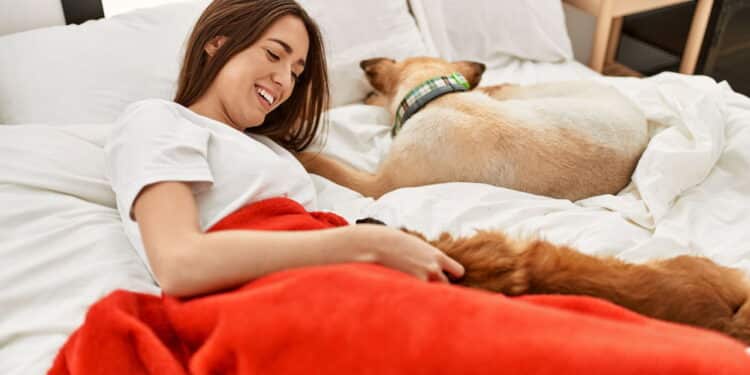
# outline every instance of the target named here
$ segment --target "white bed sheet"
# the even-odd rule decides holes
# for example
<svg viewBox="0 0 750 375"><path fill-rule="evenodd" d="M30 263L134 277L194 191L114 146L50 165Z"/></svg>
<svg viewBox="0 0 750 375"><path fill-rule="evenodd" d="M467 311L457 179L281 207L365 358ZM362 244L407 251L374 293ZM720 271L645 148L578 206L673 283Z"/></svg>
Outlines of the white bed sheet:
<svg viewBox="0 0 750 375"><path fill-rule="evenodd" d="M602 78L576 62L555 64L515 61L504 68L486 72L482 85L510 82L525 83L584 78L603 80L622 90L642 108L652 122L655 135L634 174L634 182L617 196L600 196L577 202L552 199L482 184L454 183L396 190L375 201L316 176L320 208L336 211L351 220L371 215L392 225L410 227L433 237L443 231L467 235L478 229L501 229L515 236L534 236L574 246L587 253L613 255L636 261L687 253L700 254L750 273L750 213L750 100L709 79L668 74L644 80ZM62 127L38 125L0 126L0 282L0 374L44 374L66 337L81 323L88 305L117 288L159 293L122 231L112 195L104 177L102 144L110 126L95 124ZM381 108L352 104L329 111L331 123L324 151L365 169L374 170L390 144L388 116Z"/></svg>

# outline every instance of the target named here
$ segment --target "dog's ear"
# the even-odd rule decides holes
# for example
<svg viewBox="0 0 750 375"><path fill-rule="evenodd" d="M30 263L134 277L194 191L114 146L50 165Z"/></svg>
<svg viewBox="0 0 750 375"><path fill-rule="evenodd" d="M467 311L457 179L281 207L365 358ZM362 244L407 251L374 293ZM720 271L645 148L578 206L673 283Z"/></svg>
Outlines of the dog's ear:
<svg viewBox="0 0 750 375"><path fill-rule="evenodd" d="M395 65L396 61L388 58L371 58L373 59L361 60L360 65L371 85L378 91L384 93L390 93L395 90L397 79Z"/></svg>
<svg viewBox="0 0 750 375"><path fill-rule="evenodd" d="M474 89L479 83L483 74L486 69L486 65L482 63L470 61L457 61L452 63L458 72L462 74L467 80L470 86L470 89Z"/></svg>

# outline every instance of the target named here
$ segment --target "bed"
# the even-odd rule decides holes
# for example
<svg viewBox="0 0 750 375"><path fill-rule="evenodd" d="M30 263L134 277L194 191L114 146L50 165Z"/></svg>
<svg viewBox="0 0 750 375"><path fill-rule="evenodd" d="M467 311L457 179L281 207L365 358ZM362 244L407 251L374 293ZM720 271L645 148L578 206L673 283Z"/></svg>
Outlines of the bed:
<svg viewBox="0 0 750 375"><path fill-rule="evenodd" d="M451 18L445 16L460 11L447 0L440 2L390 0L381 2L330 0L301 1L320 22L328 42L334 106L328 113L329 127L325 142L317 142L313 147L364 169L373 170L390 145L388 114L383 109L360 104L368 89L355 63L366 57L429 55L480 60L489 65L480 85L583 79L597 80L616 87L636 103L647 116L652 137L628 187L616 195L599 196L575 202L553 199L481 184L453 183L401 189L374 200L314 175L319 209L338 213L350 221L372 216L393 226L412 228L431 238L444 231L466 236L479 229L501 230L514 237L543 238L590 254L615 256L633 262L685 254L702 255L724 265L739 268L750 275L750 129L750 99L734 92L726 82L714 82L711 78L665 73L646 79L602 77L574 60L559 1L497 2L476 0L479 8L499 18L494 28L483 30L477 14ZM145 97L171 97L184 36L207 0L171 4L74 26L59 26L0 37L0 160L0 339L0 374L44 374L68 336L82 323L88 307L117 288L156 295L160 292L124 234L104 170L103 146L112 122L126 104ZM491 43L466 43L471 28L456 22L473 23ZM351 22L356 14L379 14L378 23Z"/></svg>

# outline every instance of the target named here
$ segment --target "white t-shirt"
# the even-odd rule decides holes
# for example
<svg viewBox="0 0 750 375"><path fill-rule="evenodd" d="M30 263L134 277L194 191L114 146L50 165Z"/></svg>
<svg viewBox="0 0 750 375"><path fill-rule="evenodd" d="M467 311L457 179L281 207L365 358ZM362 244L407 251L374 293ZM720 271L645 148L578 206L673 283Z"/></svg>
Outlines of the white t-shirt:
<svg viewBox="0 0 750 375"><path fill-rule="evenodd" d="M248 135L225 124L198 114L177 103L160 99L148 99L129 105L118 119L105 147L107 158L107 175L115 193L118 209L128 238L150 270L138 225L131 217L134 200L142 189L152 183L166 181L190 182L198 207L201 227L204 231L229 214L246 204L269 198L283 196L295 200L309 210L316 210L315 191L313 182L300 163L288 151L265 136Z"/></svg>

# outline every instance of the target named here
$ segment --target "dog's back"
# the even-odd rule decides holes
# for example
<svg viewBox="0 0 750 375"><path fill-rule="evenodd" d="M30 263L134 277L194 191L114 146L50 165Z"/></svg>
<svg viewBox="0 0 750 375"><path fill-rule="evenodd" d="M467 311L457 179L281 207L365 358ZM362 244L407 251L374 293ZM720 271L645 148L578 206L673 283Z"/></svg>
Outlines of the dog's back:
<svg viewBox="0 0 750 375"><path fill-rule="evenodd" d="M431 183L451 181L483 182L538 194L574 200L606 193L615 193L627 185L639 157L647 143L647 125L643 114L626 98L614 89L594 82L579 81L529 86L510 86L488 93L476 91L449 95L436 99L411 118L394 141L388 157L383 164L383 169L390 168L388 164L398 164L403 183L410 184L410 180Z"/></svg>

